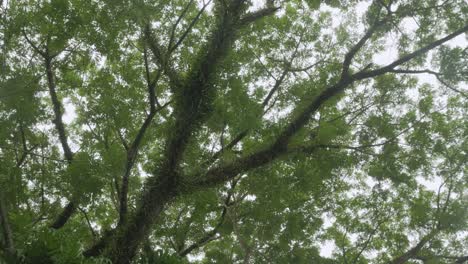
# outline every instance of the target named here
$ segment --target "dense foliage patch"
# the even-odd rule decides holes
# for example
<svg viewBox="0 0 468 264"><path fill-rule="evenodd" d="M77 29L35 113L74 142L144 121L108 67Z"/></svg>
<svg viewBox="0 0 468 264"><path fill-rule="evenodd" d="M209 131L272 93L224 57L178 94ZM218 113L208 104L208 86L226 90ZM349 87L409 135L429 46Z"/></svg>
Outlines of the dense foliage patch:
<svg viewBox="0 0 468 264"><path fill-rule="evenodd" d="M377 263L464 263L468 260L467 141L468 54L467 41L468 2L461 0L324 0L43 0L0 0L1 71L0 80L0 263L337 263L354 264Z"/></svg>

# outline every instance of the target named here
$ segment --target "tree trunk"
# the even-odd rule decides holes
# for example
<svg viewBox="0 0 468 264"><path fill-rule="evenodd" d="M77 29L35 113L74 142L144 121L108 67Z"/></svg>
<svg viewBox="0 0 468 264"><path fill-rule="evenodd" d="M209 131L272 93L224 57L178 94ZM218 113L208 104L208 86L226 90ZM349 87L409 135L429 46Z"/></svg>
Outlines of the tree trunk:
<svg viewBox="0 0 468 264"><path fill-rule="evenodd" d="M142 198L142 203L139 207L134 215L127 224L117 231L115 242L110 245L110 249L106 254L111 259L113 264L129 264L136 254L141 241L143 241L148 235L152 226L157 220L165 208L165 207L176 195L174 191L174 185L167 179L158 181L154 185L149 184L149 189Z"/></svg>

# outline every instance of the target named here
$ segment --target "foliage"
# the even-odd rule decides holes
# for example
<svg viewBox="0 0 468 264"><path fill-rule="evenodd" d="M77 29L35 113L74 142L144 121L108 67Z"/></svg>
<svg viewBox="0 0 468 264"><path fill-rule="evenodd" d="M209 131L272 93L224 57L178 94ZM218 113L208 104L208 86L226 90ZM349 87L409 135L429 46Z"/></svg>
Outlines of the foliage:
<svg viewBox="0 0 468 264"><path fill-rule="evenodd" d="M462 0L362 0L252 0L128 1L54 0L48 1L0 0L1 71L0 85L0 263L354 263L463 263L468 257L467 217L467 90L468 70L467 57L468 3Z"/></svg>

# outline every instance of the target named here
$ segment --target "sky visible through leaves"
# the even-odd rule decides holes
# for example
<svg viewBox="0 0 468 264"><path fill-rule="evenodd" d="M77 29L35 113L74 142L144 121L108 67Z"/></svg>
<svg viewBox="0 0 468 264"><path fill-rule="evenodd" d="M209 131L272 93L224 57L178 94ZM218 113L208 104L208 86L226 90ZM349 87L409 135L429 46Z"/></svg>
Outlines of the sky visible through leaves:
<svg viewBox="0 0 468 264"><path fill-rule="evenodd" d="M403 264L462 263L468 259L467 198L466 187L467 149L468 3L462 0L342 0L228 0L120 1L102 0L53 0L49 1L5 0L1 1L2 73L0 85L0 259L14 263L188 263L288 263Z"/></svg>
<svg viewBox="0 0 468 264"><path fill-rule="evenodd" d="M397 58L397 51L395 45L396 45L395 41L389 38L386 44L386 48L379 53L374 55L373 61L383 65L391 62ZM64 100L65 111L64 116L64 123L71 124L76 117L75 108L71 102ZM441 183L441 178L435 178L429 181L421 177L416 179L428 189L435 192L439 187ZM331 257L333 251L336 247L332 241L328 241L321 246L320 250L320 254L325 257ZM417 77L420 82L437 85L437 78L430 74L422 74ZM338 10L327 7L322 7L320 10L332 12L334 20L333 23L336 26L340 24L341 17ZM446 43L447 45L454 46L466 46L468 43L464 36L460 36ZM362 2L356 6L356 12L360 17L365 13L370 3L368 2ZM403 24L402 29L412 31L418 26L412 19L409 19ZM259 0L254 0L253 3L252 9L258 9L263 5L263 1ZM409 96L417 97L417 91L414 90L409 92ZM325 215L323 218L325 227L330 221ZM362 24L358 24L359 31L364 31ZM368 179L370 187L376 184L369 179ZM198 259L198 256L192 256L193 259ZM145 172L140 172L140 175L145 175ZM201 1L198 5L202 5ZM78 148L78 145L73 147Z"/></svg>

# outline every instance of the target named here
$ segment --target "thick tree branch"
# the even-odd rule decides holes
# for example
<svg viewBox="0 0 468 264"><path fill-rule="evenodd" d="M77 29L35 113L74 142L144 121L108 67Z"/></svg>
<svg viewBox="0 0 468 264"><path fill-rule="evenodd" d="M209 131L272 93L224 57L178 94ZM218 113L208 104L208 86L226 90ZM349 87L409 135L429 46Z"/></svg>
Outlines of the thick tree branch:
<svg viewBox="0 0 468 264"><path fill-rule="evenodd" d="M249 13L243 16L240 20L240 24L242 25L246 25L251 23L264 17L269 16L273 14L281 8L272 6L271 7L267 7L254 12Z"/></svg>
<svg viewBox="0 0 468 264"><path fill-rule="evenodd" d="M411 258L414 259L425 261L433 261L441 259L445 259L455 261L452 263L457 264L461 264L466 262L467 260L468 262L468 256L454 256L436 255L418 255Z"/></svg>
<svg viewBox="0 0 468 264"><path fill-rule="evenodd" d="M54 114L54 119L53 121L56 129L59 135L59 140L62 146L64 153L65 158L71 163L73 160L73 154L69 145L68 140L65 129L65 126L62 119L63 114L62 110L63 108L62 104L58 98L56 91L55 77L53 72L51 59L49 57L45 57L45 65L47 77L47 81L49 90L49 94L52 102Z"/></svg>
<svg viewBox="0 0 468 264"><path fill-rule="evenodd" d="M399 256L392 259L388 264L401 264L405 263L410 259L415 257L427 243L431 240L438 234L440 230L436 229L435 229L428 234L421 238L421 240L413 247Z"/></svg>
<svg viewBox="0 0 468 264"><path fill-rule="evenodd" d="M15 255L16 251L13 239L13 235L9 222L8 218L8 214L6 206L4 202L4 198L3 194L0 189L0 223L2 228L2 232L4 237L5 245L5 250L8 255L13 256Z"/></svg>
<svg viewBox="0 0 468 264"><path fill-rule="evenodd" d="M52 228L57 229L63 227L76 210L76 206L74 202L70 201L65 207L59 215L51 225Z"/></svg>
<svg viewBox="0 0 468 264"><path fill-rule="evenodd" d="M380 21L371 26L366 32L362 38L351 48L345 56L344 62L343 62L341 78L344 79L348 77L349 73L349 69L352 61L355 56L358 52L364 45L372 36L380 26L384 24L384 22Z"/></svg>
<svg viewBox="0 0 468 264"><path fill-rule="evenodd" d="M63 113L63 106L57 95L56 89L55 76L53 66L53 60L59 53L52 54L49 48L50 36L47 36L47 40L43 51L29 39L26 33L22 31L23 35L32 48L43 58L46 73L48 90L52 103L54 115L53 122L58 133L59 139L65 158L69 164L73 161L73 153L69 145L64 123L62 119ZM67 204L63 210L51 225L52 228L57 229L62 227L76 210L76 196Z"/></svg>
<svg viewBox="0 0 468 264"><path fill-rule="evenodd" d="M154 222L166 205L177 194L178 178L177 167L193 132L200 126L201 122L210 115L214 92L213 80L218 66L226 55L235 37L236 26L234 22L240 14L241 4L233 4L225 14L217 17L218 22L208 43L200 50L199 57L191 67L183 84L176 87L181 90L175 90L173 133L167 138L164 158L159 164L153 176L148 179L146 190L143 194L138 208L128 224L122 227L123 229L113 241L112 248L113 255L108 255L114 263L129 263L134 256L139 245L144 239L150 226ZM155 41L150 41L150 47L157 58L161 53ZM160 64L164 70L167 65L164 61Z"/></svg>
<svg viewBox="0 0 468 264"><path fill-rule="evenodd" d="M462 264L468 261L468 254L467 256L463 256L458 258L458 259L454 262L458 264Z"/></svg>
<svg viewBox="0 0 468 264"><path fill-rule="evenodd" d="M55 76L53 70L52 59L49 55L47 48L46 50L44 59L47 78L47 82L49 90L49 94L52 102L54 114L54 119L53 121L56 129L59 135L59 140L62 146L64 153L65 158L70 164L73 160L73 153L68 143L68 139L66 133L64 124L62 118L63 113L62 112L63 107L57 95L56 90ZM57 229L61 228L68 220L71 216L76 210L76 202L72 200L66 206L60 214L51 225L52 228Z"/></svg>
<svg viewBox="0 0 468 264"><path fill-rule="evenodd" d="M100 255L108 244L109 244L114 237L116 230L117 229L110 230L112 231L105 230L99 241L93 245L90 249L86 250L83 252L83 256L88 257L95 257Z"/></svg>
<svg viewBox="0 0 468 264"><path fill-rule="evenodd" d="M286 147L289 140L295 133L307 123L310 118L311 114L318 110L324 102L342 91L353 83L356 78L349 76L349 68L353 58L363 46L372 36L377 29L385 22L380 21L373 24L364 35L346 54L342 67L342 72L340 80L335 84L325 89L311 104L286 127L277 139L275 143L272 147L279 150Z"/></svg>

